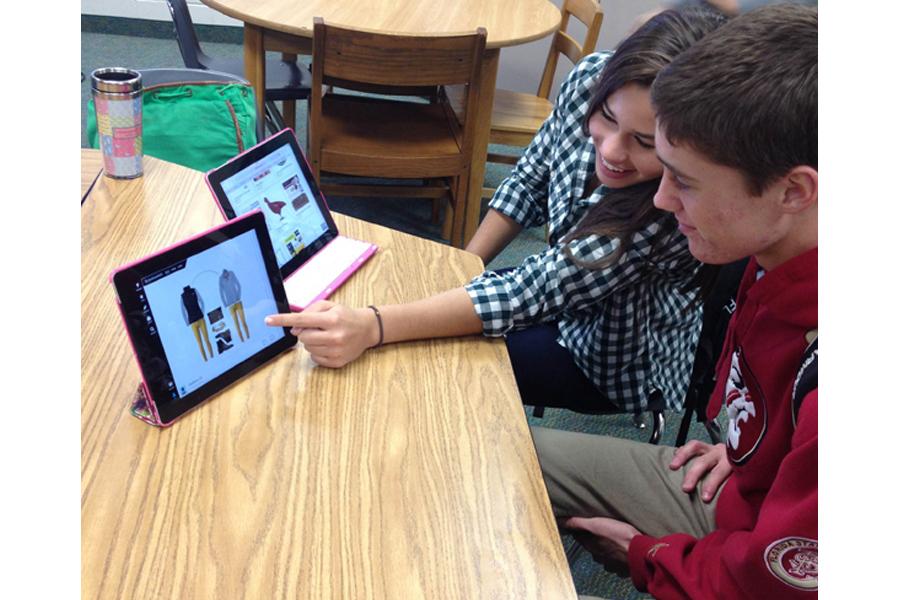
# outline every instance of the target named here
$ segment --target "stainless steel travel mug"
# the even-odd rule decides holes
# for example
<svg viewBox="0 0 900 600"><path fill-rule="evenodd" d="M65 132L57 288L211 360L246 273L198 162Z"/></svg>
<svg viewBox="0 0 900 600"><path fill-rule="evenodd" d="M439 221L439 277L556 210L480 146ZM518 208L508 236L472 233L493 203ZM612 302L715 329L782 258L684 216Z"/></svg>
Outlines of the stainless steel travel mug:
<svg viewBox="0 0 900 600"><path fill-rule="evenodd" d="M135 70L120 68L103 68L94 70L91 74L91 83L100 143L106 175L113 178L130 179L142 176L142 83L141 74Z"/></svg>

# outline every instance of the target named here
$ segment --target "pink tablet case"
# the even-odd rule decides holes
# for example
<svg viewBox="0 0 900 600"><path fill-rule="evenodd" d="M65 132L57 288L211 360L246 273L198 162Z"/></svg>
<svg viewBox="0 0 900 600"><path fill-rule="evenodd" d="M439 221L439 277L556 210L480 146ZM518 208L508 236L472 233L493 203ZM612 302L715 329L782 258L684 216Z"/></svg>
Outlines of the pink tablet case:
<svg viewBox="0 0 900 600"><path fill-rule="evenodd" d="M377 251L377 246L371 243L368 248L319 293L310 301L304 305L290 304L292 310L299 312L318 301L327 298L337 289ZM229 220L223 209L220 200L216 195L210 183L208 171L204 178L212 196L224 219ZM267 142L270 137L231 159L222 166L232 163L247 153ZM298 274L311 262L312 258L285 278L289 279ZM320 188L319 193L324 205L328 208L327 200ZM301 151L301 156L309 169L312 170L306 156ZM274 135L279 135L283 132L288 131L294 136L294 132L290 128L286 128ZM336 240L333 240L318 252L322 252Z"/></svg>
<svg viewBox="0 0 900 600"><path fill-rule="evenodd" d="M300 305L290 304L292 310L299 312L316 302L327 298L338 288L356 271L377 251L377 247L373 244L369 244L368 248L360 255L330 283L320 292L304 305ZM327 244L321 249L301 267L288 276L289 279L300 275L302 271L308 267L312 268L315 257L326 250L330 245L338 241L338 237Z"/></svg>
<svg viewBox="0 0 900 600"><path fill-rule="evenodd" d="M132 401L130 411L133 416L150 424L160 427L167 427L202 404L203 402L183 413L168 423L163 423L160 418L154 401L148 390L146 379L129 331L127 327L126 318L121 303L117 296L117 306L136 362L141 373L142 380ZM206 236L232 222L247 218L260 211L255 210L231 221L221 224L157 251L140 259L132 261L116 269L110 274L109 280L112 285L115 274L119 272L199 238Z"/></svg>

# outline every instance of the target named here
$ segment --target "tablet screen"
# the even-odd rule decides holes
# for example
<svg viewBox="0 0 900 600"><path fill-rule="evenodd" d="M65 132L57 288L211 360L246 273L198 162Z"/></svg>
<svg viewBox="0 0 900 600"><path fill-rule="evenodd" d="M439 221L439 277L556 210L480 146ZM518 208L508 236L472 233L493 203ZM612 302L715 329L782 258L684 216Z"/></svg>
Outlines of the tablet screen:
<svg viewBox="0 0 900 600"><path fill-rule="evenodd" d="M117 288L127 280L128 290L118 290L138 358L160 415L176 416L258 364L257 358L286 338L286 330L265 326L264 319L268 315L284 311L286 303L282 287L280 307L259 238L262 216L254 215L259 226L218 239L200 238L126 270L127 276L116 277ZM221 382L223 376L230 373L237 376ZM196 394L195 401L181 404ZM273 263L270 270L278 277Z"/></svg>
<svg viewBox="0 0 900 600"><path fill-rule="evenodd" d="M275 252L278 265L284 276L289 275L322 246L336 236L334 224L309 172L292 131L286 130L209 174L210 185L228 219L258 209L264 214Z"/></svg>

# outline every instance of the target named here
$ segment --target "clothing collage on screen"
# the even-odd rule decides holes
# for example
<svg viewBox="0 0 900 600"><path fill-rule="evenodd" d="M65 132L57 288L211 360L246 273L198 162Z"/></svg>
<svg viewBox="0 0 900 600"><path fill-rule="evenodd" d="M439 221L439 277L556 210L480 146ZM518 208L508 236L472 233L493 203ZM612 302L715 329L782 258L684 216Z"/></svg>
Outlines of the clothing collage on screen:
<svg viewBox="0 0 900 600"><path fill-rule="evenodd" d="M181 397L189 393L253 355L282 336L281 330L265 326L264 317L277 311L256 233L249 231L146 278L144 288L153 327L158 331L172 375L172 385Z"/></svg>

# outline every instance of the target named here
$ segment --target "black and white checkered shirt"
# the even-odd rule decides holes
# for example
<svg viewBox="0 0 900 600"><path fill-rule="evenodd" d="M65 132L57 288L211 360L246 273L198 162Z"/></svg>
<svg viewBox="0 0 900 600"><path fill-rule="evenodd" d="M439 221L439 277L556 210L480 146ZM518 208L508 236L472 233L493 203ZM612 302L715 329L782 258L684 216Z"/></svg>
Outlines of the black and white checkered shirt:
<svg viewBox="0 0 900 600"><path fill-rule="evenodd" d="M652 390L661 392L668 408L680 408L687 388L701 322L701 310L693 301L696 291L681 291L700 266L689 253L686 238L678 232L673 218L668 213L635 234L631 247L610 267L592 270L577 266L566 254L559 240L578 223L591 205L602 200L605 190L603 185L586 198L581 198L594 170L594 147L582 131L592 85L597 79L610 53L597 53L582 59L561 87L555 109L490 202L490 206L526 227L548 224L551 239L548 249L525 260L520 267L502 274L486 272L465 286L489 337L541 323L558 322L561 343L602 394L626 412L646 408ZM619 244L617 239L593 235L570 244L574 256L583 261L593 261L609 255ZM647 261L654 246L653 261Z"/></svg>

